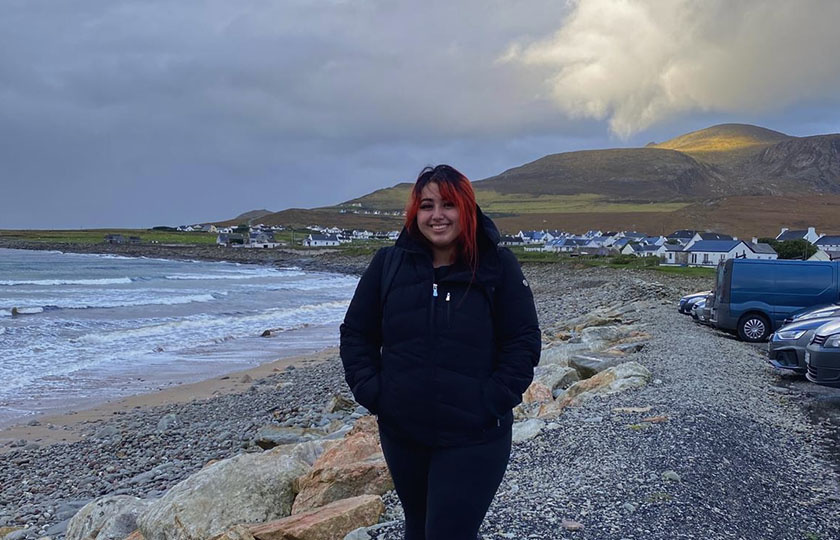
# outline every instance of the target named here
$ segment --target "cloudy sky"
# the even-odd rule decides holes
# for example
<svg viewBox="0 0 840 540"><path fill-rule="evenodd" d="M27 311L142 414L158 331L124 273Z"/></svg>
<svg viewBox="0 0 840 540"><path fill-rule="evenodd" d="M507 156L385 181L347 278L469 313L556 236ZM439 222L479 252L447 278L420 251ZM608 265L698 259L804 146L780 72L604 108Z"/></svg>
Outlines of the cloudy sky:
<svg viewBox="0 0 840 540"><path fill-rule="evenodd" d="M840 31L840 3L833 0L426 0L422 2L384 0L3 0L0 21L0 228L149 227L225 219L255 208L280 209L334 204L401 181L413 180L424 165L448 162L477 180L551 153L583 149L642 145L722 122L752 123L794 135L840 132Z"/></svg>

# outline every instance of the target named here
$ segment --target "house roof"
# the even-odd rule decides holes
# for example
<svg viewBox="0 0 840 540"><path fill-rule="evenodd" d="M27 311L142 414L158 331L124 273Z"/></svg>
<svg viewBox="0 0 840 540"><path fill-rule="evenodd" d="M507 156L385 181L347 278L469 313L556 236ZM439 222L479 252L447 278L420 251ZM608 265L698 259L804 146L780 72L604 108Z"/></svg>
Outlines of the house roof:
<svg viewBox="0 0 840 540"><path fill-rule="evenodd" d="M684 247L680 244L664 244L665 249L666 251L675 252L680 252L684 251Z"/></svg>
<svg viewBox="0 0 840 540"><path fill-rule="evenodd" d="M700 232L698 233L703 241L732 241L733 237L729 235L711 232Z"/></svg>
<svg viewBox="0 0 840 540"><path fill-rule="evenodd" d="M791 240L804 239L807 234L808 234L808 230L789 230L779 234L776 238L776 240L781 241L787 241Z"/></svg>
<svg viewBox="0 0 840 540"><path fill-rule="evenodd" d="M647 236L646 234L633 231L625 231L623 234L625 238L643 238Z"/></svg>
<svg viewBox="0 0 840 540"><path fill-rule="evenodd" d="M721 252L723 253L728 252L743 242L734 240L702 240L697 242L685 251L690 252Z"/></svg>
<svg viewBox="0 0 840 540"><path fill-rule="evenodd" d="M677 230L666 237L672 239L678 238L687 239L691 239L698 232L694 230Z"/></svg>
<svg viewBox="0 0 840 540"><path fill-rule="evenodd" d="M613 245L614 248L622 248L630 242L630 238L621 238L616 241Z"/></svg>
<svg viewBox="0 0 840 540"><path fill-rule="evenodd" d="M635 250L639 251L644 252L650 252L657 251L662 247L655 245L651 244L648 244L640 246L641 247Z"/></svg>
<svg viewBox="0 0 840 540"><path fill-rule="evenodd" d="M316 241L332 241L337 242L338 240L335 234L311 234L311 240Z"/></svg>
<svg viewBox="0 0 840 540"><path fill-rule="evenodd" d="M778 254L769 244L765 243L751 243L747 245L754 253L759 254Z"/></svg>
<svg viewBox="0 0 840 540"><path fill-rule="evenodd" d="M825 235L818 239L814 244L818 246L829 245L840 245L840 236L833 236Z"/></svg>

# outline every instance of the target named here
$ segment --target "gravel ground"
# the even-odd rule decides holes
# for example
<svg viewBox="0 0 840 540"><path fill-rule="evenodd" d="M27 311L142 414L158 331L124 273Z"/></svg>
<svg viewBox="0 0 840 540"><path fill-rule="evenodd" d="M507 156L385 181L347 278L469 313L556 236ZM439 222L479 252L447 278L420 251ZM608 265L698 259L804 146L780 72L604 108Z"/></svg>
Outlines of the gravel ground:
<svg viewBox="0 0 840 540"><path fill-rule="evenodd" d="M745 345L676 313L675 304L681 294L708 287L710 280L687 279L647 272L571 268L544 264L526 266L525 272L535 292L542 326L547 337L564 321L598 307L649 299L641 325L652 337L645 349L631 357L652 371L654 382L641 389L590 401L567 410L539 436L514 446L510 466L481 531L483 538L714 539L840 539L836 442L840 396L781 374L768 366L761 347ZM361 411L325 414L323 405L333 393L348 396L337 357L323 364L285 371L254 382L249 391L198 402L134 411L89 426L90 437L80 442L11 451L0 456L0 525L31 525L25 538L62 538L67 519L84 503L100 495L122 493L154 498L210 460L258 449L251 444L257 430L268 423L317 427L338 420L349 424ZM388 509L373 537L381 540L402 538L399 503L392 491L384 497ZM651 412L630 414L612 412L615 407L649 407ZM654 415L669 417L664 423L641 423L641 418ZM566 531L562 521L571 519L584 527L578 531Z"/></svg>

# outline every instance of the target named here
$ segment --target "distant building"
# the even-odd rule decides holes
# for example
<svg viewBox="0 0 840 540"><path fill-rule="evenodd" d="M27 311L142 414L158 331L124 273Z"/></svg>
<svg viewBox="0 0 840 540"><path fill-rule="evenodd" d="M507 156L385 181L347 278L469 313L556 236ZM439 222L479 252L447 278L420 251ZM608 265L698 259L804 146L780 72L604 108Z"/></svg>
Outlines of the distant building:
<svg viewBox="0 0 840 540"><path fill-rule="evenodd" d="M810 227L806 230L791 230L787 228L781 228L780 234L776 238L777 241L786 241L803 239L808 241L809 243L814 244L819 240L820 236L816 232L814 227Z"/></svg>
<svg viewBox="0 0 840 540"><path fill-rule="evenodd" d="M124 244L125 240L124 236L120 234L109 234L104 237L104 242L111 244Z"/></svg>
<svg viewBox="0 0 840 540"><path fill-rule="evenodd" d="M340 245L340 242L335 234L311 234L304 240L303 245L307 247L331 247Z"/></svg>
<svg viewBox="0 0 840 540"><path fill-rule="evenodd" d="M825 251L840 251L840 236L828 235L824 235L817 240L814 244L818 249Z"/></svg>
<svg viewBox="0 0 840 540"><path fill-rule="evenodd" d="M689 266L700 266L713 267L726 260L737 258L757 258L752 250L745 242L737 240L703 240L694 243L685 250L689 254L687 262Z"/></svg>

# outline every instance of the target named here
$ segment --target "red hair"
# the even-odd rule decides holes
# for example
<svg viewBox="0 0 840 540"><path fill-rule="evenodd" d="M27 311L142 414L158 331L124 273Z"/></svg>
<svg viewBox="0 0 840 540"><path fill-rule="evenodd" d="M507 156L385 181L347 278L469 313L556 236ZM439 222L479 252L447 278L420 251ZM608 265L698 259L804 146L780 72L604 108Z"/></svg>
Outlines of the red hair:
<svg viewBox="0 0 840 540"><path fill-rule="evenodd" d="M418 230L416 219L421 202L423 189L430 183L436 183L442 198L455 204L459 211L459 223L461 232L457 240L457 254L471 269L475 273L478 261L477 238L477 206L474 192L470 182L467 177L449 165L439 165L435 167L427 167L422 170L412 190L410 198L406 208L406 217L405 226L412 235L422 237Z"/></svg>

